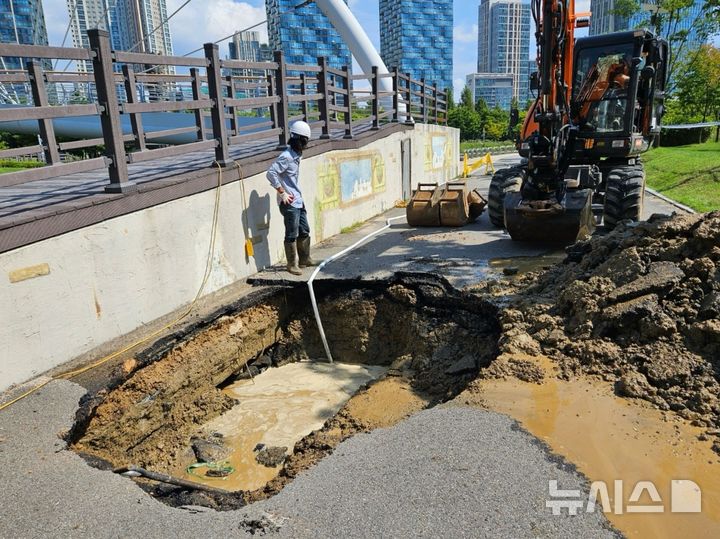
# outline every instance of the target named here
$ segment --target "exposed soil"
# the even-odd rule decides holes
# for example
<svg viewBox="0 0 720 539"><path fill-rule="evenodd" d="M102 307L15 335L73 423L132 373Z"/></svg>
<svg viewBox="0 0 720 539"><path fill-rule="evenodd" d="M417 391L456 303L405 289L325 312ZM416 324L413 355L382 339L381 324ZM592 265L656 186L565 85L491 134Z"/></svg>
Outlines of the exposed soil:
<svg viewBox="0 0 720 539"><path fill-rule="evenodd" d="M144 485L146 489L173 505L204 505L218 509L232 509L279 492L294 477L333 451L340 442L360 432L393 425L415 411L460 397L459 401L482 405L481 380L508 378L543 386L588 375L612 384L618 396L643 399L667 414L676 413L700 429L702 437L716 439L714 449L720 450L720 214L716 213L669 218L653 216L647 223L619 225L612 233L570 246L564 263L539 272L482 284L471 291L456 291L442 277L401 274L391 281L368 283L340 282L317 284L321 315L334 356L345 362L387 366L389 374L358 391L336 415L289 450L280 474L260 490L229 493L190 492L170 486ZM109 388L89 395L82 404L71 438L74 449L117 466L136 465L168 473L182 454L186 456L201 426L236 404L218 389L231 380L295 361L324 358L324 351L308 304L305 287L284 289L251 305L239 305L209 319L197 329L158 344L116 372Z"/></svg>
<svg viewBox="0 0 720 539"><path fill-rule="evenodd" d="M636 224L621 224L612 233L570 246L565 263L540 274L529 275L516 280L514 293L501 315L502 331L499 344L502 355L483 376L514 376L524 380L542 380L542 375L533 364L512 358L517 353L549 355L560 368L560 378L569 379L580 373L598 376L614 384L617 395L647 400L661 410L671 410L713 435L720 426L720 253L720 211L715 213L670 218L654 216L647 222ZM482 287L493 295L510 293L509 284ZM716 442L715 449L720 452L720 442Z"/></svg>
<svg viewBox="0 0 720 539"><path fill-rule="evenodd" d="M415 411L452 399L497 355L497 309L477 296L456 291L442 278L425 275L400 275L395 280L357 288L353 283L333 283L319 286L320 309L325 331L335 356L344 362L389 366L388 375L362 389L321 429L310 434L292 448L278 477L257 491L229 493L187 492L179 488L140 484L172 505L200 505L229 510L275 494L298 474L328 454L343 440L357 433L395 424ZM196 332L189 332L180 342L160 343L134 364L116 374L127 378L110 391L104 389L84 399L72 434L72 447L95 463L105 461L115 467L133 465L169 474L176 461L195 449L214 449L211 444L197 444L201 426L231 408L236 403L218 390L231 379L247 374L250 368L265 368L305 359L319 359L325 355L303 288L283 291L269 299L237 312L227 312Z"/></svg>

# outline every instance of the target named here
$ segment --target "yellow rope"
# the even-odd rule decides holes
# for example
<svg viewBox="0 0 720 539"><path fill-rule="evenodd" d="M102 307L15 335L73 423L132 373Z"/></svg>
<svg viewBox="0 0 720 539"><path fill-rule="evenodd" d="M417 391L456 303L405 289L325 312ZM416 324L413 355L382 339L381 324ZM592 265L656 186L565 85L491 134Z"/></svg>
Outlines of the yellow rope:
<svg viewBox="0 0 720 539"><path fill-rule="evenodd" d="M194 298L188 308L178 317L164 326L139 340L121 349L116 351L85 367L57 375L45 381L12 400L0 405L0 412L37 391L54 380L63 379L67 380L93 369L152 339L181 321L191 314L203 292L211 274L212 268L212 260L215 248L217 234L222 182L222 169L218 163L214 162L218 169L218 184L216 190L215 203L214 207L210 242L204 275L200 286Z"/></svg>

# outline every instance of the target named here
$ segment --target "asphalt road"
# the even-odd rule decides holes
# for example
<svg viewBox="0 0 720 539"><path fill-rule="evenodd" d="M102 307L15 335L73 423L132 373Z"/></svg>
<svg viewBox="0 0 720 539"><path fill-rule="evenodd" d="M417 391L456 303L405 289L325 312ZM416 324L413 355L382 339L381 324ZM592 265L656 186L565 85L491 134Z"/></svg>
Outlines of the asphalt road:
<svg viewBox="0 0 720 539"><path fill-rule="evenodd" d="M348 278L379 279L387 278L397 271L413 271L438 273L445 276L456 286L468 285L495 273L490 267L492 261L497 260L562 254L563 248L555 244L516 242L504 231L493 226L490 222L486 210L477 221L459 229L435 227L414 228L409 226L404 219L394 221L391 228L373 237L348 254L330 263L323 269L317 278L344 279ZM329 257L384 226L387 216L405 216L405 209L395 209L380 217L371 220L355 231L330 238L314 248L313 256L319 260ZM287 273L282 266L274 266L257 275L258 281L306 281L314 269L304 269L303 275L295 277ZM671 204L646 192L645 203L645 219L654 213L669 214L682 211ZM491 176L482 174L484 166L467 181L470 189L478 188L483 195L487 197ZM496 170L519 162L519 158L515 153L495 157L494 163Z"/></svg>
<svg viewBox="0 0 720 539"><path fill-rule="evenodd" d="M67 450L57 436L71 425L76 405L84 390L68 381L56 381L0 414L0 467L4 479L0 494L0 538L212 538L243 537L257 532L284 537L486 537L512 538L537 537L611 537L615 535L602 514L581 512L575 516L555 516L545 505L549 499L549 480L557 480L561 489L579 489L587 501L586 481L571 466L551 455L541 443L518 427L515 422L500 414L463 407L446 407L423 411L393 428L379 430L344 441L332 455L300 476L276 497L240 510L220 513L199 508L172 509L146 495L130 479L89 467L80 457Z"/></svg>
<svg viewBox="0 0 720 539"><path fill-rule="evenodd" d="M601 514L583 512L576 517L554 516L544 503L549 500L548 481L557 480L562 489L585 489L585 480L571 467L549 454L544 446L505 416L477 409L448 407L425 411L394 427L355 437L341 444L335 453L305 473L274 498L239 511L221 513L194 509L173 509L147 496L129 479L89 467L81 458L66 449L59 435L70 427L83 389L72 382L56 381L0 413L0 467L3 476L0 491L0 538L54 537L156 537L160 538L245 536L253 531L290 537L606 537L614 534ZM503 231L492 228L484 214L478 222L461 229L414 229L400 222L325 269L320 277L341 278L360 276L367 279L382 278L397 270L440 272L460 285L487 275L491 259L533 256L555 251L555 247L514 243ZM336 236L315 251L320 258L335 253L383 225L385 217L373 220L354 233ZM672 213L673 206L648 196L648 212ZM268 271L260 276L267 279L287 279L288 273ZM471 181L486 190L489 178L477 175ZM497 159L497 168L515 157Z"/></svg>

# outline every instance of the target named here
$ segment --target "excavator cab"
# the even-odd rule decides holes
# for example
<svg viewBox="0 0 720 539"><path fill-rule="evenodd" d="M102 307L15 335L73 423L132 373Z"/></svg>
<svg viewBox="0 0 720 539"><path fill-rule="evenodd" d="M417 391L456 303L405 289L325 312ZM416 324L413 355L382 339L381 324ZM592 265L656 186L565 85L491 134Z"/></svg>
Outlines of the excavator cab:
<svg viewBox="0 0 720 539"><path fill-rule="evenodd" d="M647 31L638 30L583 38L576 40L570 115L573 123L578 129L573 151L573 161L597 163L602 160L614 160L632 158L647 150L652 144L653 138L659 134L664 99L667 44Z"/></svg>

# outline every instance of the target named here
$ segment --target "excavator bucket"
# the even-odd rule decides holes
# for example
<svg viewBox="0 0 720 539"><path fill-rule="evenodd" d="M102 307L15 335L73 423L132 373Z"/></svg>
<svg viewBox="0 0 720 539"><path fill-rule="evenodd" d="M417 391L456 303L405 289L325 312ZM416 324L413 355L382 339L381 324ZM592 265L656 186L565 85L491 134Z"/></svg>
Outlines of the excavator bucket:
<svg viewBox="0 0 720 539"><path fill-rule="evenodd" d="M524 241L547 242L569 244L589 237L594 230L595 221L592 209L592 199L593 191L590 189L568 190L560 204L554 201L523 201L521 193L512 192L505 195L504 204L505 227L514 241Z"/></svg>
<svg viewBox="0 0 720 539"><path fill-rule="evenodd" d="M477 188L470 192L467 198L469 207L470 216L470 221L473 222L478 219L485 209L488 203Z"/></svg>
<svg viewBox="0 0 720 539"><path fill-rule="evenodd" d="M469 207L466 192L466 184L462 182L448 183L439 200L440 222L441 226L460 227L466 225L469 220Z"/></svg>
<svg viewBox="0 0 720 539"><path fill-rule="evenodd" d="M443 190L437 183L419 183L417 189L413 194L406 208L407 223L411 226L440 226L440 208L439 203Z"/></svg>

